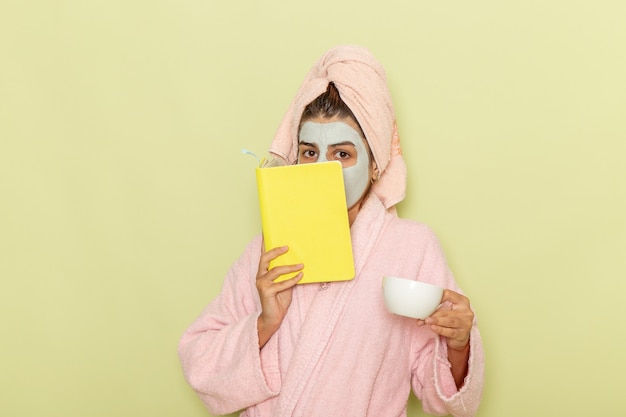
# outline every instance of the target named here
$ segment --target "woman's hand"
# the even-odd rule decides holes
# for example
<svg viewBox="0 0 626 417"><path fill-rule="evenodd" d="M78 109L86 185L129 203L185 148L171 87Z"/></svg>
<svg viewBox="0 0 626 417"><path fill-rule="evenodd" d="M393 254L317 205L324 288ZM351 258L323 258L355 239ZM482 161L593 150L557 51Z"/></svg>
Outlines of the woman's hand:
<svg viewBox="0 0 626 417"><path fill-rule="evenodd" d="M470 303L468 298L456 292L446 289L443 294L442 302L448 301L452 307L448 309L440 309L424 320L418 320L418 326L428 325L437 334L446 338L448 349L448 356L451 366L451 372L457 388L460 389L463 385L468 372L469 348L469 344L470 332L473 324L474 314L470 307Z"/></svg>
<svg viewBox="0 0 626 417"><path fill-rule="evenodd" d="M439 309L429 317L422 321L418 321L418 325L423 326L424 324L429 325L434 332L446 338L448 347L455 350L462 350L466 348L469 342L470 332L473 324L474 314L470 307L470 302L468 298L458 293L445 288L441 302L449 301L451 309Z"/></svg>
<svg viewBox="0 0 626 417"><path fill-rule="evenodd" d="M257 321L257 325L259 336L259 347L262 348L269 339L279 328L284 318L291 303L292 297L293 287L299 282L303 275L302 270L303 264L279 266L269 269L270 262L288 251L288 247L285 246L272 249L263 253L260 259L256 280L257 289L260 297L262 312ZM291 273L300 271L297 275L290 279L279 282L274 281L282 275Z"/></svg>

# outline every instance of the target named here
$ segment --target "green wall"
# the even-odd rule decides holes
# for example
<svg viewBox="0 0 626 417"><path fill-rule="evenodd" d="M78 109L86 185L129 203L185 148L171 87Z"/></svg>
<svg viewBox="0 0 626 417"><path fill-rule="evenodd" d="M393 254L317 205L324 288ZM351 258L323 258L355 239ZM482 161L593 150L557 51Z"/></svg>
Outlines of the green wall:
<svg viewBox="0 0 626 417"><path fill-rule="evenodd" d="M0 416L209 416L181 376L176 351L179 336L219 290L226 271L259 229L253 159L240 153L242 146L264 155L279 122L308 69L325 50L337 44L354 43L369 47L387 69L409 172L408 199L399 206L400 215L430 224L439 236L456 277L473 302L484 339L486 354L486 387L479 417L614 416L626 413L622 395L626 342L623 329L626 255L625 115L626 103L626 7L623 1L388 1L375 5L360 1L287 1L231 2L207 0L119 0L5 1L0 6ZM414 398L408 415L424 416Z"/></svg>

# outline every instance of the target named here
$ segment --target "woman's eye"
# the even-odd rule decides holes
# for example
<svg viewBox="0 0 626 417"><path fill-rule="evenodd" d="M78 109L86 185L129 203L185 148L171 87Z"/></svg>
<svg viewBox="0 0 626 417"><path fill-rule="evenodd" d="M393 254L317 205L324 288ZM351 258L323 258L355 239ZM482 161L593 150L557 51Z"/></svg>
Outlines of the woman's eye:
<svg viewBox="0 0 626 417"><path fill-rule="evenodd" d="M339 151L335 154L338 159L346 159L350 157L350 154L344 151Z"/></svg>
<svg viewBox="0 0 626 417"><path fill-rule="evenodd" d="M316 152L313 150L305 150L302 152L302 156L306 158L313 158L316 156Z"/></svg>

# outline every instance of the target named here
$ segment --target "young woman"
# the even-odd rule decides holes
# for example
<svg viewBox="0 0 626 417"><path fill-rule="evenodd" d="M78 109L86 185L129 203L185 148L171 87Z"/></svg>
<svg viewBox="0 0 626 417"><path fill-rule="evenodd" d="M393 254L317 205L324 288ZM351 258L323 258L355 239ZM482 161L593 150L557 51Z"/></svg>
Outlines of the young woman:
<svg viewBox="0 0 626 417"><path fill-rule="evenodd" d="M483 381L483 355L480 337L470 304L453 279L435 235L424 225L397 217L394 207L404 197L406 172L399 145L393 108L383 69L365 48L347 46L330 49L316 64L306 78L279 129L269 152L289 163L310 163L339 159L343 167L356 274L353 281L297 285L302 276L302 264L269 268L269 262L285 253L289 248L263 248L261 235L252 241L228 273L221 293L182 336L178 351L186 378L212 413L223 414L243 410L243 416L404 416L411 387L428 413L473 416L479 405ZM384 275L401 276L445 287L442 307L424 321L393 315L385 309L380 286ZM275 282L280 275L301 271L293 279Z"/></svg>

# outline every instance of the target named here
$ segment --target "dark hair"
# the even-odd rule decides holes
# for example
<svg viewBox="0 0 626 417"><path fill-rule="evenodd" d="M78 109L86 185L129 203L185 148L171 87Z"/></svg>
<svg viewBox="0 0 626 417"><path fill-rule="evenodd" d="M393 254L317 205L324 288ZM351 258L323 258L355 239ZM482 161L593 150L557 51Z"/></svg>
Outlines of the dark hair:
<svg viewBox="0 0 626 417"><path fill-rule="evenodd" d="M301 116L300 126L306 121L317 117L328 118L336 117L345 118L347 117L352 119L359 127L361 134L365 137L358 121L350 109L341 98L339 92L335 86L331 81L328 85L327 90L306 106Z"/></svg>

